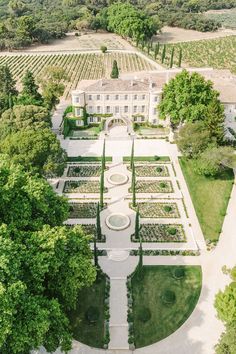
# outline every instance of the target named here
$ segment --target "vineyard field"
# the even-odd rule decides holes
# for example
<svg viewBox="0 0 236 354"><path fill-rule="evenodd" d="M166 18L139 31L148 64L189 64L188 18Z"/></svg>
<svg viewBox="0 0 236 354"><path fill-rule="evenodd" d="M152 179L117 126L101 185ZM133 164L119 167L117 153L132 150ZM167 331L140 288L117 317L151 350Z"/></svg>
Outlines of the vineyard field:
<svg viewBox="0 0 236 354"><path fill-rule="evenodd" d="M64 54L30 54L8 55L4 55L0 56L0 65L8 64L13 75L19 87L22 78L27 70L28 69L33 72L36 78L41 76L45 67L53 65L63 67L66 71L69 80L68 81L64 94L64 98L68 99L71 90L76 88L80 80L85 79L91 79L109 78L112 68L113 60L117 60L118 66L121 73L155 69L154 65L143 58L134 53L106 53L105 55L101 53Z"/></svg>
<svg viewBox="0 0 236 354"><path fill-rule="evenodd" d="M178 53L180 48L182 48L183 56L182 62L183 66L200 67L212 67L218 69L228 69L235 73L236 73L236 36L230 36L216 39L187 42L178 43L171 45L167 45L167 63L168 61L168 56L171 52L171 48L174 46L176 54Z"/></svg>

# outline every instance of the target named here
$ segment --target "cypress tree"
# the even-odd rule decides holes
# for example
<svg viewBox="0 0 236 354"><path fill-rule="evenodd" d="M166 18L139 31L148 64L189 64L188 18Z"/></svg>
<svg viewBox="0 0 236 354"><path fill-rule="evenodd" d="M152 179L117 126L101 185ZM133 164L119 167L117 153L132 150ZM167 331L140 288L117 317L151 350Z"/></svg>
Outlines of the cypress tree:
<svg viewBox="0 0 236 354"><path fill-rule="evenodd" d="M170 62L170 68L174 67L173 66L174 58L174 47L172 47L171 55Z"/></svg>
<svg viewBox="0 0 236 354"><path fill-rule="evenodd" d="M182 62L182 48L180 48L179 55L178 67L181 68Z"/></svg>
<svg viewBox="0 0 236 354"><path fill-rule="evenodd" d="M94 263L95 267L98 267L98 262L97 247L96 241L96 237L94 234L94 240L93 238L94 242Z"/></svg>
<svg viewBox="0 0 236 354"><path fill-rule="evenodd" d="M162 56L162 60L161 58L162 65L164 63L166 55L166 45L164 45L163 47Z"/></svg>
<svg viewBox="0 0 236 354"><path fill-rule="evenodd" d="M106 167L106 163L105 152L105 140L104 138L103 147L102 162L102 167L105 172Z"/></svg>
<svg viewBox="0 0 236 354"><path fill-rule="evenodd" d="M138 240L139 240L139 233L140 229L139 220L139 206L137 209L135 220L135 239Z"/></svg>
<svg viewBox="0 0 236 354"><path fill-rule="evenodd" d="M97 205L97 209L96 222L96 230L97 240L101 241L102 236L101 229L100 214L100 206L98 201Z"/></svg>
<svg viewBox="0 0 236 354"><path fill-rule="evenodd" d="M142 238L140 235L139 242L140 240L139 251L139 256L138 271L138 275L139 279L142 279L143 277L143 253L142 242Z"/></svg>
<svg viewBox="0 0 236 354"><path fill-rule="evenodd" d="M104 170L102 165L102 168L100 180L100 207L103 208L104 204L103 198L104 188Z"/></svg>
<svg viewBox="0 0 236 354"><path fill-rule="evenodd" d="M159 53L160 45L159 41L155 46L154 53L154 58L156 59Z"/></svg>
<svg viewBox="0 0 236 354"><path fill-rule="evenodd" d="M116 59L115 61L114 59L113 64L111 75L111 78L114 79L118 78L119 76L119 72L118 65Z"/></svg>
<svg viewBox="0 0 236 354"><path fill-rule="evenodd" d="M135 207L136 205L136 187L135 172L135 166L133 163L132 168L132 206Z"/></svg>
<svg viewBox="0 0 236 354"><path fill-rule="evenodd" d="M131 152L130 165L130 169L132 169L134 162L134 140L133 138Z"/></svg>

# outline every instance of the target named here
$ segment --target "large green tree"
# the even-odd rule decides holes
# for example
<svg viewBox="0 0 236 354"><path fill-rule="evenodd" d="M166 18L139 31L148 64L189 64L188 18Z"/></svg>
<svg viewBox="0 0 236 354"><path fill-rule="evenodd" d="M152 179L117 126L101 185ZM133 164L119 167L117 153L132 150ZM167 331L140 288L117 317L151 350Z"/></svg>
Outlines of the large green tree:
<svg viewBox="0 0 236 354"><path fill-rule="evenodd" d="M207 80L201 75L196 72L191 73L184 69L182 72L178 74L166 84L163 89L163 98L158 107L162 119L169 117L172 124L177 125L184 122L193 122L201 120L205 122L207 128L215 125L216 130L210 132L215 134L219 127L221 131L216 133L222 136L222 122L224 118L222 111L222 106L219 100L219 93L213 89L213 84L211 81ZM215 115L212 115L213 111Z"/></svg>
<svg viewBox="0 0 236 354"><path fill-rule="evenodd" d="M18 104L29 105L41 105L43 104L43 100L41 95L38 90L39 90L39 86L36 84L34 76L32 72L28 70L27 71L22 80L22 90L17 100Z"/></svg>
<svg viewBox="0 0 236 354"><path fill-rule="evenodd" d="M49 128L45 128L40 130L21 130L15 133L8 135L0 144L0 151L5 154L7 154L11 157L13 161L22 164L27 170L31 170L39 173L45 176L50 177L58 176L62 175L65 167L67 156L65 151L61 148L60 143L55 134Z"/></svg>
<svg viewBox="0 0 236 354"><path fill-rule="evenodd" d="M0 114L6 110L12 107L16 98L18 93L15 86L16 82L13 78L9 68L7 65L2 65L4 66L0 66Z"/></svg>
<svg viewBox="0 0 236 354"><path fill-rule="evenodd" d="M5 138L9 134L17 132L20 130L36 130L44 128L51 127L51 117L49 111L44 107L32 105L16 105L11 109L9 109L4 112L0 118L0 137L1 139Z"/></svg>

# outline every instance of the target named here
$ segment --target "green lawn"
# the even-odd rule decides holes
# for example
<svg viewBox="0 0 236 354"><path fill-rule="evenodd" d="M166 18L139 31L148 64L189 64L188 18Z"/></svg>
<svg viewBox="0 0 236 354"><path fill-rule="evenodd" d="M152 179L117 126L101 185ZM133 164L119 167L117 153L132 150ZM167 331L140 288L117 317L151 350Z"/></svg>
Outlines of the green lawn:
<svg viewBox="0 0 236 354"><path fill-rule="evenodd" d="M132 279L133 304L134 326L134 340L136 348L146 346L161 340L173 333L185 322L192 312L195 307L199 297L201 289L201 267L197 266L145 266L143 269L143 278L141 281L136 273ZM167 289L175 293L175 301L171 304L167 304L163 302L163 294ZM177 279L173 276L174 272L177 269L184 269L185 274L183 278ZM149 312L151 315L150 320L144 321L143 312Z"/></svg>
<svg viewBox="0 0 236 354"><path fill-rule="evenodd" d="M233 170L226 170L222 175L215 179L199 175L194 172L193 161L187 160L184 158L180 158L180 164L187 183L192 200L205 238L212 241L218 241L226 211L233 184L234 179Z"/></svg>
<svg viewBox="0 0 236 354"><path fill-rule="evenodd" d="M105 310L104 306L105 296L105 289L106 279L103 274L99 275L98 279L92 286L88 288L82 289L79 296L77 305L76 309L72 311L68 314L69 316L74 338L75 339L85 344L98 348L103 348L104 340L104 330ZM88 310L91 306L96 307L99 311L99 315L98 320L94 323L89 323L86 315Z"/></svg>
<svg viewBox="0 0 236 354"><path fill-rule="evenodd" d="M169 156L134 156L134 161L139 162L155 162L166 161L170 161L170 160ZM130 161L131 157L129 156L124 156L123 159L124 162Z"/></svg>

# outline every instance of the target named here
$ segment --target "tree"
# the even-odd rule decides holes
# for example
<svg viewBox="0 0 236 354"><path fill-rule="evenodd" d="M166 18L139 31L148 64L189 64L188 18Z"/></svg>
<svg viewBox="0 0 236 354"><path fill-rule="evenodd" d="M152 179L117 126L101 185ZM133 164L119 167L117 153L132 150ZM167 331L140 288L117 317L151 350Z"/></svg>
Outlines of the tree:
<svg viewBox="0 0 236 354"><path fill-rule="evenodd" d="M206 110L204 118L204 123L206 127L206 128L209 132L211 137L214 137L218 143L222 143L224 139L225 133L224 123L225 121L224 106L222 105L217 97L214 97L207 107Z"/></svg>
<svg viewBox="0 0 236 354"><path fill-rule="evenodd" d="M140 239L139 230L140 232L139 217L139 208L137 208L137 210L135 220L135 239L138 240Z"/></svg>
<svg viewBox="0 0 236 354"><path fill-rule="evenodd" d="M118 65L116 60L114 60L113 63L112 71L111 73L111 77L112 79L116 79L119 78L119 72Z"/></svg>
<svg viewBox="0 0 236 354"><path fill-rule="evenodd" d="M143 253L142 242L142 238L140 235L139 242L140 242L139 249L139 260L137 268L138 273L138 277L141 281L143 277Z"/></svg>
<svg viewBox="0 0 236 354"><path fill-rule="evenodd" d="M215 301L215 307L217 311L218 317L219 319L225 323L230 324L234 322L236 322L236 287L234 282L224 288L224 291L220 291L216 296Z"/></svg>
<svg viewBox="0 0 236 354"><path fill-rule="evenodd" d="M179 53L178 67L181 68L182 62L182 48L180 48Z"/></svg>
<svg viewBox="0 0 236 354"><path fill-rule="evenodd" d="M132 206L135 207L136 207L136 185L135 170L135 166L133 162L132 169L132 183L131 187L132 191Z"/></svg>
<svg viewBox="0 0 236 354"><path fill-rule="evenodd" d="M208 146L212 141L209 131L205 129L205 124L201 121L193 123L191 122L186 122L179 130L177 138L177 143L178 147L182 154L188 158L195 158L199 156Z"/></svg>
<svg viewBox="0 0 236 354"><path fill-rule="evenodd" d="M103 208L104 206L104 201L103 197L104 191L104 170L102 165L102 169L100 179L100 207Z"/></svg>
<svg viewBox="0 0 236 354"><path fill-rule="evenodd" d="M166 47L165 43L163 47L162 54L161 63L163 64L165 60L166 54Z"/></svg>
<svg viewBox="0 0 236 354"><path fill-rule="evenodd" d="M1 155L0 162L0 217L0 224L4 224L9 225L10 228L20 230L18 231L37 230L42 228L44 224L52 226L61 225L68 217L68 204L65 198L55 194L52 188L45 179L24 171L23 167L17 164L13 163L12 159L6 156Z"/></svg>
<svg viewBox="0 0 236 354"><path fill-rule="evenodd" d="M158 42L155 46L154 53L154 57L156 61L157 55L158 57L160 47L160 43Z"/></svg>
<svg viewBox="0 0 236 354"><path fill-rule="evenodd" d="M60 143L55 134L50 129L46 128L39 130L21 130L15 133L8 135L0 144L0 152L9 155L13 162L22 164L25 168L27 170L40 173L42 175L49 177L61 176L62 175L66 164L67 156L65 151L61 148Z"/></svg>
<svg viewBox="0 0 236 354"><path fill-rule="evenodd" d="M15 133L21 130L23 131L30 130L35 130L47 128L51 127L51 117L49 111L44 107L32 105L16 105L11 109L6 110L2 115L0 119L0 138L3 139L8 135L12 133Z"/></svg>
<svg viewBox="0 0 236 354"><path fill-rule="evenodd" d="M17 101L18 104L29 105L43 105L42 95L38 92L39 86L35 83L35 79L33 73L30 71L28 69L25 75L22 80L22 83L23 89L20 94Z"/></svg>
<svg viewBox="0 0 236 354"><path fill-rule="evenodd" d="M6 110L12 107L12 103L14 103L18 94L18 93L15 86L16 82L13 78L9 68L7 65L3 65L5 66L0 66L0 114Z"/></svg>
<svg viewBox="0 0 236 354"><path fill-rule="evenodd" d="M213 82L205 80L203 76L195 72L191 73L184 69L182 72L178 74L166 84L164 85L163 92L163 98L158 107L161 119L165 119L170 116L170 120L173 125L177 125L184 122L194 122L200 120L205 121L208 107L214 100L214 104L215 104L221 107L221 104L218 98L219 97L219 93L213 89ZM219 108L219 112L221 112L221 108Z"/></svg>
<svg viewBox="0 0 236 354"><path fill-rule="evenodd" d="M101 241L102 235L101 228L100 213L100 206L98 201L97 206L96 222L96 234L97 240Z"/></svg>
<svg viewBox="0 0 236 354"><path fill-rule="evenodd" d="M98 265L98 261L97 248L97 240L96 235L94 235L93 240L94 247L93 251L94 255L94 265L97 269Z"/></svg>
<svg viewBox="0 0 236 354"><path fill-rule="evenodd" d="M134 162L134 138L132 141L131 155L130 162L130 169L132 170Z"/></svg>
<svg viewBox="0 0 236 354"><path fill-rule="evenodd" d="M103 54L105 54L107 51L107 47L103 45L100 47L100 48Z"/></svg>
<svg viewBox="0 0 236 354"><path fill-rule="evenodd" d="M104 138L103 146L102 161L102 168L105 172L106 167L106 163L105 148L105 140Z"/></svg>
<svg viewBox="0 0 236 354"><path fill-rule="evenodd" d="M66 73L64 68L56 66L50 66L45 68L41 77L40 81L42 89L42 95L46 106L49 110L54 109L59 102L59 98L63 95L65 87L64 82L68 80Z"/></svg>
<svg viewBox="0 0 236 354"><path fill-rule="evenodd" d="M221 335L219 342L216 346L216 348L215 346L216 354L225 354L236 353L236 335L235 337L236 329L236 321L231 324L226 324L226 328L225 332Z"/></svg>
<svg viewBox="0 0 236 354"><path fill-rule="evenodd" d="M78 227L71 229L62 226L53 228L45 226L41 231L17 233L17 237L13 237L10 228L3 224L0 228L0 258L5 260L5 265L1 272L0 279L0 309L2 316L0 332L0 346L2 354L19 354L28 352L43 345L50 352L55 351L59 346L63 351L67 351L71 348L72 336L66 311L75 306L79 291L83 286L90 286L95 279L95 270L91 262L91 252L87 238Z"/></svg>
<svg viewBox="0 0 236 354"><path fill-rule="evenodd" d="M171 53L170 64L170 68L174 67L173 66L174 60L174 47L172 47Z"/></svg>

